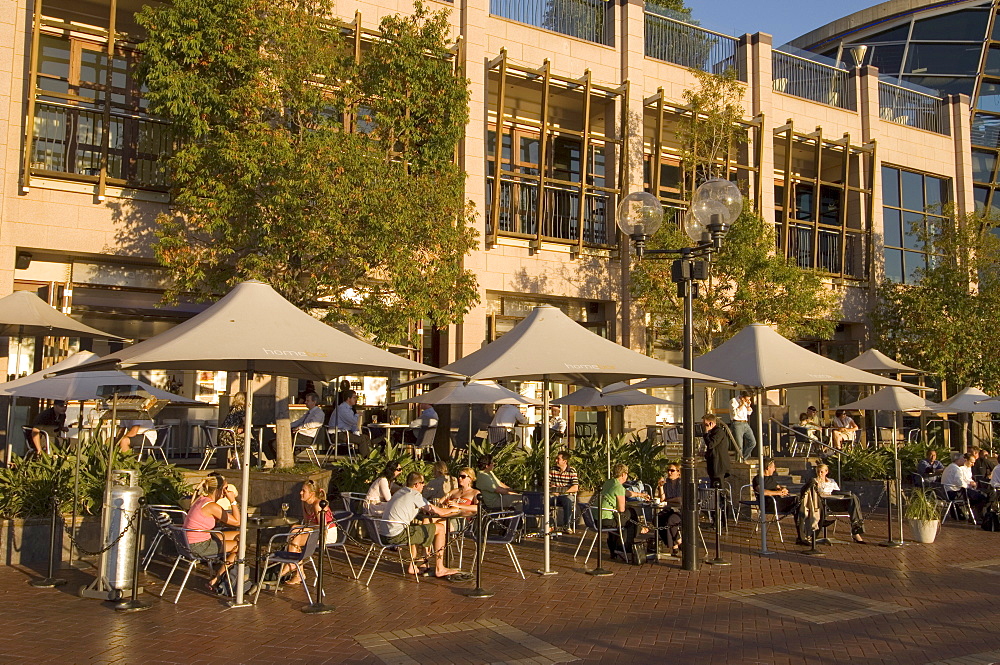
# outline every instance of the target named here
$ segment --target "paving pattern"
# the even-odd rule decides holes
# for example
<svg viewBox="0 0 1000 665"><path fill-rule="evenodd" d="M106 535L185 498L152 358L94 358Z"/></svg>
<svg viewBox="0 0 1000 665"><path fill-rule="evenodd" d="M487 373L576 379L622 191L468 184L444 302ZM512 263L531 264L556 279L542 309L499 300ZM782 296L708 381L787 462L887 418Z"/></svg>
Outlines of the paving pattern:
<svg viewBox="0 0 1000 665"><path fill-rule="evenodd" d="M554 576L516 575L504 550L489 550L482 585L496 594L487 600L464 597L474 584L402 576L397 562L383 562L368 587L348 576L343 558L335 557L326 579L327 602L337 607L331 615L304 615L305 595L301 587L263 593L256 607L230 609L202 590L204 577L193 577L177 606L148 593L154 607L144 613L120 614L101 601L78 598L76 590L91 579L86 571L62 570L71 583L58 589L36 589L25 583L40 571L0 567L0 663L183 663L187 665L245 663L319 664L324 663L554 663L559 662L781 664L890 663L951 665L1000 663L1000 643L992 610L1000 593L1000 536L962 523L946 523L935 543L892 548L847 543L823 547L827 557L804 557L793 543L768 542L774 554L760 557L753 529L744 522L731 527L721 552L732 565L684 572L675 558L640 567L605 561L612 577L592 577L572 555L579 537L555 540L553 551ZM516 547L526 572L542 567L541 543L532 539ZM158 592L169 565L160 559L142 581L149 592ZM868 520L866 538L871 544L885 539L885 517L875 516ZM356 565L362 551L351 550Z"/></svg>

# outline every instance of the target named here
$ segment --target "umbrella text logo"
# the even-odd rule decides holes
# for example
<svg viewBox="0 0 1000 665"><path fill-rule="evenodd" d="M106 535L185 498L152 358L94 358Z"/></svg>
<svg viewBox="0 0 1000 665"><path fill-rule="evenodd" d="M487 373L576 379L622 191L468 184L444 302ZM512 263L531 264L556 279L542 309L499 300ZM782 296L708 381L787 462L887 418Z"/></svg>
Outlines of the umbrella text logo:
<svg viewBox="0 0 1000 665"><path fill-rule="evenodd" d="M262 348L262 350L267 356L284 357L317 358L324 358L328 357L328 353L322 352L287 350L272 349Z"/></svg>

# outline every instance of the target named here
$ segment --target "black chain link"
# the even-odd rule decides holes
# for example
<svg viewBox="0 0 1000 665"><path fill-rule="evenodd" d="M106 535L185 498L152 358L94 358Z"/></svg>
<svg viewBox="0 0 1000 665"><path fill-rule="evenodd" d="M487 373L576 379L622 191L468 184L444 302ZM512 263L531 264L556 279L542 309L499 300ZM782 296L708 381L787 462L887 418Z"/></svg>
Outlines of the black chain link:
<svg viewBox="0 0 1000 665"><path fill-rule="evenodd" d="M74 536L71 528L65 525L63 527L66 534L74 545L78 552L88 556L97 556L107 551L117 544L134 525L141 511L141 506L134 511L134 512L119 535L111 542L101 549L96 551L92 551L88 550L81 545L78 539Z"/></svg>

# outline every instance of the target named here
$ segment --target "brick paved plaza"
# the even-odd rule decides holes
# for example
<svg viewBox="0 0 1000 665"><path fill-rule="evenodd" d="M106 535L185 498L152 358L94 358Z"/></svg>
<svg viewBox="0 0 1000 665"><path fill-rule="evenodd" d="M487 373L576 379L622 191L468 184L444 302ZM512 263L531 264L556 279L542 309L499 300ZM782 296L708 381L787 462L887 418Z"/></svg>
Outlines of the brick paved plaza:
<svg viewBox="0 0 1000 665"><path fill-rule="evenodd" d="M73 663L428 663L545 663L578 661L617 663L889 663L982 664L1000 662L1000 639L996 638L993 607L1000 585L1000 536L965 524L946 523L935 544L889 549L874 545L885 537L884 515L869 517L868 545L841 544L825 547L825 558L799 555L802 546L775 543L776 554L764 558L752 553L759 542L744 522L730 532L723 554L734 565L686 573L675 560L639 567L610 562L613 577L593 578L571 556L577 540L556 540L553 561L558 576L518 578L502 551L489 551L484 585L497 593L489 600L462 597L472 584L402 578L397 564L382 564L369 589L344 574L344 559L336 557L325 586L336 613L317 617L301 614L306 594L300 589L284 589L278 597L264 591L256 608L229 609L201 590L202 578L194 578L176 606L147 593L155 607L142 613L118 614L100 601L77 598L76 589L90 578L77 571L61 571L71 584L56 590L34 589L25 583L35 572L7 567L0 572L3 603L0 617L0 662ZM540 543L530 540L517 548L527 572L541 565ZM161 562L152 566L143 583L156 592L167 568Z"/></svg>

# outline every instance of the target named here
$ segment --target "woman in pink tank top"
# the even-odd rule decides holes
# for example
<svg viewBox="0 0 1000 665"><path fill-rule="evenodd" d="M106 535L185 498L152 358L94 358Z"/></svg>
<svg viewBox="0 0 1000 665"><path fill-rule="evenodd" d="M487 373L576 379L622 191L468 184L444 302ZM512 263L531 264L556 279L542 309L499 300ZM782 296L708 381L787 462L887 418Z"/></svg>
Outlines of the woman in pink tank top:
<svg viewBox="0 0 1000 665"><path fill-rule="evenodd" d="M208 581L208 589L213 590L220 578L235 560L238 541L238 531L224 531L220 534L207 533L217 525L236 526L240 525L240 511L236 502L237 492L225 483L225 479L220 476L210 475L204 479L196 490L194 499L183 524L184 528L192 530L186 532L189 547L195 554L208 557L226 553L225 561L222 565ZM228 500L229 508L225 510L219 502L224 498Z"/></svg>

